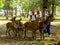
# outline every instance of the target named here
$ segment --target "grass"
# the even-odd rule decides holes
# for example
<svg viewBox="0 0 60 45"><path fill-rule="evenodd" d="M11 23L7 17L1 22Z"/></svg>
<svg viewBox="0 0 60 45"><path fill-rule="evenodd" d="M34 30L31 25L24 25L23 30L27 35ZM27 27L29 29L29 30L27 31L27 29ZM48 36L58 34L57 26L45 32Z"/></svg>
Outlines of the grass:
<svg viewBox="0 0 60 45"><path fill-rule="evenodd" d="M58 6L56 6L56 11L60 11L60 7Z"/></svg>
<svg viewBox="0 0 60 45"><path fill-rule="evenodd" d="M56 19L52 22L60 22L60 19Z"/></svg>
<svg viewBox="0 0 60 45"><path fill-rule="evenodd" d="M1 25L0 28L0 34L6 34L6 26L5 25Z"/></svg>
<svg viewBox="0 0 60 45"><path fill-rule="evenodd" d="M0 17L0 22L3 21L7 22L10 21L11 17L8 17L8 20L6 20L6 17ZM60 17L55 16L55 20L52 22L60 22ZM22 19L22 21L27 21L25 22L29 21L29 18L27 18L21 17ZM16 20L19 20L21 18L19 17L17 17Z"/></svg>
<svg viewBox="0 0 60 45"><path fill-rule="evenodd" d="M0 21L10 21L11 17L8 17L8 20L6 20L6 17L0 17ZM29 18L27 18L21 17L22 19L22 21L29 21ZM19 20L21 18L19 17L17 17L16 20Z"/></svg>

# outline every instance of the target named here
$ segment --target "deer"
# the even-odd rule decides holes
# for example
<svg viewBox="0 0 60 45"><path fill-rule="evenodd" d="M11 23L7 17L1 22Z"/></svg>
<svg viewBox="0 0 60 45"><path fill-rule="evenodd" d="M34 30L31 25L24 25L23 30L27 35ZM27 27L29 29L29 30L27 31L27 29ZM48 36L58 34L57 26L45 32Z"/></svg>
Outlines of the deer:
<svg viewBox="0 0 60 45"><path fill-rule="evenodd" d="M6 34L7 32L9 36L11 36L10 33L10 31L13 31L15 35L16 38L17 34L17 33L21 33L17 30L21 29L21 26L19 26L23 23L19 21L23 20L20 18L19 20L15 20L16 17L14 17L14 18L10 20L13 22L10 22L6 23L6 29L7 27ZM20 38L20 35L19 36Z"/></svg>
<svg viewBox="0 0 60 45"><path fill-rule="evenodd" d="M50 22L54 20L53 15L50 14L45 21L43 18L42 20L39 24L39 31L41 35L41 40L44 40L44 30L47 26L49 23Z"/></svg>
<svg viewBox="0 0 60 45"><path fill-rule="evenodd" d="M48 16L46 20L45 20L41 18L39 18L32 22L28 22L24 23L25 27L24 34L25 32L25 37L24 38L28 37L26 36L26 32L29 30L32 31L32 35L33 39L36 39L36 31L39 30L39 31L41 35L40 34L41 37L40 37L42 41L42 37L43 39L44 41L44 30L47 26L49 22L53 21L53 16L51 15L49 16Z"/></svg>
<svg viewBox="0 0 60 45"><path fill-rule="evenodd" d="M24 33L25 34L24 38L28 37L26 36L26 32L29 30L32 31L32 38L35 39L36 39L36 32L39 28L39 19L41 22L41 18L38 18L32 22L28 22L24 23L25 28Z"/></svg>

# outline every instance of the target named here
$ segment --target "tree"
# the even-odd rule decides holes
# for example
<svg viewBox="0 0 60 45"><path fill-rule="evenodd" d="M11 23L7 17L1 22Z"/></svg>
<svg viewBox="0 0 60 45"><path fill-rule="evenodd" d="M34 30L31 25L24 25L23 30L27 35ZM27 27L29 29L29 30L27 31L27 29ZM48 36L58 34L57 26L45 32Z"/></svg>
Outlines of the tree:
<svg viewBox="0 0 60 45"><path fill-rule="evenodd" d="M4 5L5 13L6 19L8 19L8 11L10 7L9 4L10 6L10 0L6 0L4 1Z"/></svg>
<svg viewBox="0 0 60 45"><path fill-rule="evenodd" d="M15 15L17 15L17 10L18 0L12 0L10 5L12 12L12 16L13 14L13 10L15 10Z"/></svg>
<svg viewBox="0 0 60 45"><path fill-rule="evenodd" d="M4 0L4 7L5 11L6 19L8 19L9 11L10 9L12 13L11 14L13 17L13 10L17 7L18 3L17 5L18 1L16 0Z"/></svg>
<svg viewBox="0 0 60 45"><path fill-rule="evenodd" d="M1 0L0 1L0 9L2 9L4 5L3 1Z"/></svg>
<svg viewBox="0 0 60 45"><path fill-rule="evenodd" d="M59 6L60 2L60 0L55 0L55 5L58 6Z"/></svg>

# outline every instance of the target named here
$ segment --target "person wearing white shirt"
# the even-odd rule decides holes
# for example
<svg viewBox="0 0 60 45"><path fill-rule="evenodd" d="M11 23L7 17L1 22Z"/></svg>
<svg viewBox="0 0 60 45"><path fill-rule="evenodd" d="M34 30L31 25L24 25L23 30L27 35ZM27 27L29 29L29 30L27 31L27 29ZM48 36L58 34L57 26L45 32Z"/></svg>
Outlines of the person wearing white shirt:
<svg viewBox="0 0 60 45"><path fill-rule="evenodd" d="M43 7L43 8L45 12L45 17L44 15L45 21L46 19L49 15L50 12L48 11L47 7ZM50 21L49 23L44 31L44 32L48 34L49 37L50 35Z"/></svg>
<svg viewBox="0 0 60 45"><path fill-rule="evenodd" d="M36 15L31 15L30 18L31 21L34 21L36 19L35 16Z"/></svg>
<svg viewBox="0 0 60 45"><path fill-rule="evenodd" d="M49 12L48 9L44 9L45 14L44 19L47 20L45 19L49 16Z"/></svg>
<svg viewBox="0 0 60 45"><path fill-rule="evenodd" d="M36 16L36 18L41 18L40 13L40 11L38 9Z"/></svg>
<svg viewBox="0 0 60 45"><path fill-rule="evenodd" d="M36 18L36 16L34 10L32 11L32 15L30 15L30 21L34 21Z"/></svg>

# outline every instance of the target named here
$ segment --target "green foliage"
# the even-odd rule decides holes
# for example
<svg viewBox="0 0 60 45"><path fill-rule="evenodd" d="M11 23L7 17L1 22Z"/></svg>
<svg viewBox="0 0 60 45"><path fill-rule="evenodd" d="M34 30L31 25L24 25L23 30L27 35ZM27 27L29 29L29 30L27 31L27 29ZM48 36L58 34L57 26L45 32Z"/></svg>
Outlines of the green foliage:
<svg viewBox="0 0 60 45"><path fill-rule="evenodd" d="M55 0L55 4L56 6L60 6L60 0Z"/></svg>
<svg viewBox="0 0 60 45"><path fill-rule="evenodd" d="M34 0L36 1L32 0L30 2L30 10L35 10L40 9L41 5L40 4L41 1L39 0Z"/></svg>
<svg viewBox="0 0 60 45"><path fill-rule="evenodd" d="M45 42L41 42L37 45L47 45L49 44Z"/></svg>
<svg viewBox="0 0 60 45"><path fill-rule="evenodd" d="M39 0L23 0L25 1L21 2L21 4L24 10L27 11L35 10L40 9L41 5L40 7L41 3L40 5L41 1Z"/></svg>
<svg viewBox="0 0 60 45"><path fill-rule="evenodd" d="M0 9L2 9L4 5L3 1L1 0L0 1Z"/></svg>
<svg viewBox="0 0 60 45"><path fill-rule="evenodd" d="M17 7L18 3L18 0L5 0L4 3L4 8L7 9L15 9L13 8Z"/></svg>
<svg viewBox="0 0 60 45"><path fill-rule="evenodd" d="M11 7L14 9L16 6L17 8L18 2L17 0L12 0L10 4L10 8Z"/></svg>
<svg viewBox="0 0 60 45"><path fill-rule="evenodd" d="M60 12L60 7L58 6L56 6L56 12Z"/></svg>
<svg viewBox="0 0 60 45"><path fill-rule="evenodd" d="M23 8L27 13L29 10L29 5L24 4L23 7Z"/></svg>
<svg viewBox="0 0 60 45"><path fill-rule="evenodd" d="M44 0L3 0L4 2L4 6L7 10L9 7L9 9L13 8L13 9L17 7L17 6L21 6L26 12L28 11L41 9L42 11L42 4ZM60 0L55 0L56 3L54 4L58 5L60 2ZM51 3L51 0L48 0L49 3L48 5L52 4ZM2 0L0 0L0 1L1 1ZM46 2L45 1L45 3L46 3ZM1 5L1 4L0 3L0 5ZM2 3L2 5L3 5L3 4ZM47 1L47 0L46 0L46 1Z"/></svg>

